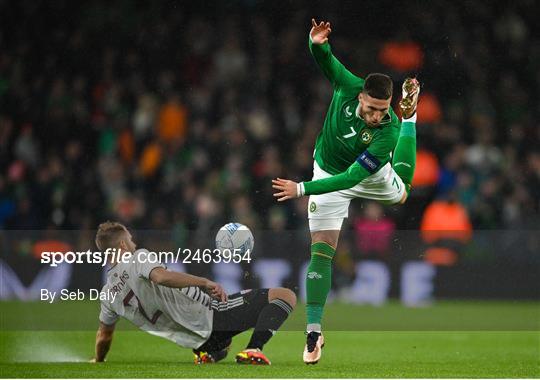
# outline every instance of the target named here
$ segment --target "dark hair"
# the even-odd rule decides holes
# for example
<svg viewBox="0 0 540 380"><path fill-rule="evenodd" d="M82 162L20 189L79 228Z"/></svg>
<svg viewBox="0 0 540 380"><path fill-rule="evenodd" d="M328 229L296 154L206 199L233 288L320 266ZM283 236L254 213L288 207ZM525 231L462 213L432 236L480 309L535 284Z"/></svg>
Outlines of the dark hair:
<svg viewBox="0 0 540 380"><path fill-rule="evenodd" d="M127 231L126 227L120 223L107 221L99 225L95 240L97 247L101 250L105 250L108 248L117 248L124 235Z"/></svg>
<svg viewBox="0 0 540 380"><path fill-rule="evenodd" d="M368 75L365 81L364 85L363 92L372 97L378 99L388 99L392 96L393 92L393 83L391 78L387 75L379 73L373 73Z"/></svg>

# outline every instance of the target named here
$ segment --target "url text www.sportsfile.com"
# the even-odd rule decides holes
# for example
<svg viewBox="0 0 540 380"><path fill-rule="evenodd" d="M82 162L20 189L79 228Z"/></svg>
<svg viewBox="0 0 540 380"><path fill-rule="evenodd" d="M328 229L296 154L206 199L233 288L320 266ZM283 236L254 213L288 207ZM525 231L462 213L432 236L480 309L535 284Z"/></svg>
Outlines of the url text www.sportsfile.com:
<svg viewBox="0 0 540 380"><path fill-rule="evenodd" d="M155 264L156 263L184 263L182 264L201 263L207 264L214 263L232 263L251 262L251 249L246 250L237 248L213 249L200 249L178 248L176 252L170 251L161 251L157 252L145 250L138 250L135 255L128 251L124 251L121 249L109 248L103 252L87 250L85 251L51 252L47 251L41 252L41 263L54 267L64 263L71 264L97 264L104 266L110 261L125 263L130 263L134 262Z"/></svg>

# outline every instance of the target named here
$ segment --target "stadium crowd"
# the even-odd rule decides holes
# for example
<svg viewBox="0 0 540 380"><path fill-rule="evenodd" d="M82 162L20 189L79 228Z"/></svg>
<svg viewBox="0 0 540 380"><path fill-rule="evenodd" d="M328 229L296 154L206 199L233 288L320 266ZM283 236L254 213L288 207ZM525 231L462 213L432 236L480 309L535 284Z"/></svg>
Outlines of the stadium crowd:
<svg viewBox="0 0 540 380"><path fill-rule="evenodd" d="M306 47L311 17L331 21L334 30L330 40L335 55L355 74L362 76L374 71L389 73L395 81L394 105L398 102L401 83L407 75L417 75L423 85L419 114L417 183L408 205L398 208L384 208L364 202L353 202L348 228L360 234L379 220L389 229L418 229L425 209L432 201L440 199L464 206L474 229L522 229L538 226L540 206L540 130L535 113L539 110L540 50L538 24L534 22L533 0L507 2L435 1L424 9L422 2L403 6L387 0L375 3L294 1L280 2L245 0L204 5L197 2L70 2L0 1L0 227L4 229L94 229L102 220L113 219L141 229L195 230L204 235L227 221L243 222L255 230L307 229L306 198L278 205L272 196L271 179L279 176L302 180L311 179L313 146L332 94L331 86L316 66Z"/></svg>

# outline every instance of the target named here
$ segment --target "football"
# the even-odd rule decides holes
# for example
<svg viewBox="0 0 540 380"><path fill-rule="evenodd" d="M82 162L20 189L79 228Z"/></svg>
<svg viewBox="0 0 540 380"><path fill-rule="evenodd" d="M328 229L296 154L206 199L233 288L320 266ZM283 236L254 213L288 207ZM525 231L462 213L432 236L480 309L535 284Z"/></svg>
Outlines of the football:
<svg viewBox="0 0 540 380"><path fill-rule="evenodd" d="M239 223L229 223L221 227L216 236L215 240L216 248L223 250L229 249L230 250L237 250L234 252L242 255L247 252L251 253L254 246L254 238L252 233L248 227Z"/></svg>

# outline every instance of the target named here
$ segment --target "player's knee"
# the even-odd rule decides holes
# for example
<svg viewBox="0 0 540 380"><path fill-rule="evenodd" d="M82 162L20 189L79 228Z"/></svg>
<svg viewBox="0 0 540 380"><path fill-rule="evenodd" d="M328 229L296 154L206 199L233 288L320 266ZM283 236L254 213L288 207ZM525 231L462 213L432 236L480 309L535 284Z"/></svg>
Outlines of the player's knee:
<svg viewBox="0 0 540 380"><path fill-rule="evenodd" d="M293 308L297 305L296 304L297 298L295 293L291 290L287 288L284 288L281 287L277 288L271 288L268 295L269 301L275 300L276 299L280 299L286 302Z"/></svg>
<svg viewBox="0 0 540 380"><path fill-rule="evenodd" d="M400 201L396 204L401 205L405 204L408 198L408 194L409 193L405 192L400 200Z"/></svg>
<svg viewBox="0 0 540 380"><path fill-rule="evenodd" d="M339 231L320 231L312 233L312 244L319 242L325 243L329 245L335 249L337 246L337 244L339 236Z"/></svg>

